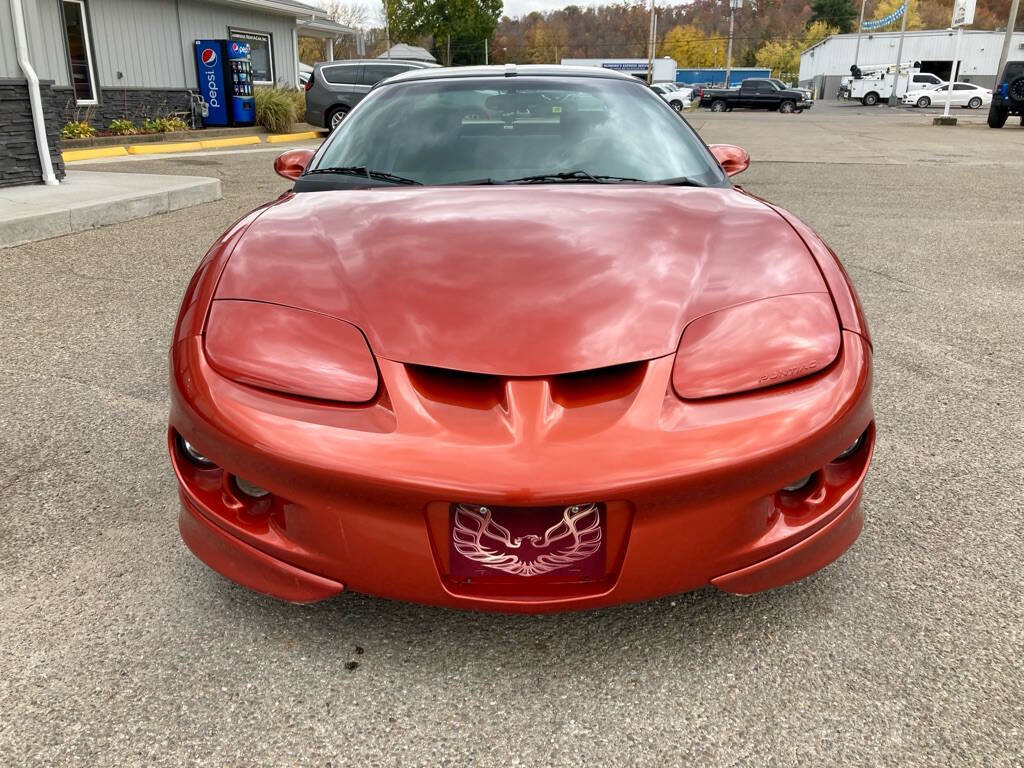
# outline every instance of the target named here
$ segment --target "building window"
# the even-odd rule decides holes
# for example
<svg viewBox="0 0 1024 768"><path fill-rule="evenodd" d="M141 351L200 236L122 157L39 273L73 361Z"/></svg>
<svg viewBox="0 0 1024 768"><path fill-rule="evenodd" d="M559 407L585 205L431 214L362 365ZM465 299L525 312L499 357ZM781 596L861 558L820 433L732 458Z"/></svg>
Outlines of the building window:
<svg viewBox="0 0 1024 768"><path fill-rule="evenodd" d="M78 104L97 104L95 70L89 40L88 25L84 0L63 0L63 19L71 81Z"/></svg>
<svg viewBox="0 0 1024 768"><path fill-rule="evenodd" d="M229 28L229 38L248 43L250 47L250 53L253 82L257 85L275 85L273 63L272 38L269 33L265 33Z"/></svg>

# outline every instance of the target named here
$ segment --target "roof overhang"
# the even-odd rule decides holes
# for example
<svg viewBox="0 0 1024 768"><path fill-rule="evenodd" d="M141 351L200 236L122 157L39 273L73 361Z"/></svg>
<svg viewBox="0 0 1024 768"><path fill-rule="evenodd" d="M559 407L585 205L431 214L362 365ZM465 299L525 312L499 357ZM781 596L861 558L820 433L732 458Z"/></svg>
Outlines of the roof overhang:
<svg viewBox="0 0 1024 768"><path fill-rule="evenodd" d="M293 0L213 0L224 5L231 5L271 14L290 17L294 19L299 31L305 36L333 38L355 34L355 30L334 21L322 10L313 6Z"/></svg>

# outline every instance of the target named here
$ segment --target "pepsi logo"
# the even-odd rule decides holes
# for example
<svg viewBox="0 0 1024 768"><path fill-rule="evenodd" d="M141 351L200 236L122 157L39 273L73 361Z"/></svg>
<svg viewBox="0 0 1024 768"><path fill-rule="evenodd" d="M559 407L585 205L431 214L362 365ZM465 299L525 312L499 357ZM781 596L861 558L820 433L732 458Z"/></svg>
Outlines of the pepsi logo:
<svg viewBox="0 0 1024 768"><path fill-rule="evenodd" d="M201 60L204 66L213 66L217 61L217 56L216 51L212 48L206 48L201 53Z"/></svg>

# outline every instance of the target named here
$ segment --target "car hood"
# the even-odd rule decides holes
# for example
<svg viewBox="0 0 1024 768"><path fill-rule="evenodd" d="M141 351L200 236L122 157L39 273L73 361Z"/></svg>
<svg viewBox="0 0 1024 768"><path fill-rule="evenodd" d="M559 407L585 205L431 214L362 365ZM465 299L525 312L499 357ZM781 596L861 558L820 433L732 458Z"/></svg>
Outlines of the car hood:
<svg viewBox="0 0 1024 768"><path fill-rule="evenodd" d="M811 255L788 223L767 205L735 189L618 185L567 185L389 188L288 194L272 205L249 228L228 261L214 297L265 301L316 311L351 322L363 330L375 354L392 360L471 372L517 376L549 375L636 362L674 353L685 325L699 316L732 305L777 295L828 290Z"/></svg>

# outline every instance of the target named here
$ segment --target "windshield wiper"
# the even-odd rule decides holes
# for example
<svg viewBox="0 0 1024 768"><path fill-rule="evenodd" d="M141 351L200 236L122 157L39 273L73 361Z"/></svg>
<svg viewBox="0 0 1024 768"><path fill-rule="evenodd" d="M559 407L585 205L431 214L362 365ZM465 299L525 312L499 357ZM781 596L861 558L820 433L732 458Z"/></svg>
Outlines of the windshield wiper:
<svg viewBox="0 0 1024 768"><path fill-rule="evenodd" d="M568 172L541 174L506 180L502 183L532 183L555 182L598 183L637 183L676 186L703 186L686 177L678 177L661 180L650 180L610 175L592 174L584 170L576 170Z"/></svg>
<svg viewBox="0 0 1024 768"><path fill-rule="evenodd" d="M423 182L382 171L368 169L364 166L351 166L347 167L325 167L308 170L302 175L327 174L349 175L365 177L370 180L384 181L397 184L416 185L422 185Z"/></svg>

